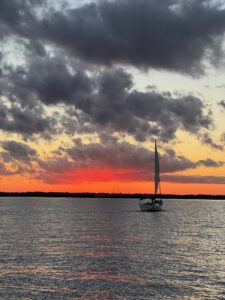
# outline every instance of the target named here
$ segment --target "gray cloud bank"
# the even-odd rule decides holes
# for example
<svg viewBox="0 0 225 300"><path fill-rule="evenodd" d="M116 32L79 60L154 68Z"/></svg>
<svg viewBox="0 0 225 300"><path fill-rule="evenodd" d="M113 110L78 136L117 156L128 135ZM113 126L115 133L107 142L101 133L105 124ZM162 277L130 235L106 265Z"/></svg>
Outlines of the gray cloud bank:
<svg viewBox="0 0 225 300"><path fill-rule="evenodd" d="M190 1L166 0L168 1L140 0L133 1L125 0L103 1L90 3L74 9L65 9L60 11L48 10L46 1L2 0L0 4L1 35L12 33L22 37L30 42L30 48L43 56L45 52L41 46L42 43L53 43L68 50L77 57L92 63L110 65L114 63L128 64L143 68L151 67L195 74L201 74L204 70L204 59L216 64L221 56L221 43L225 28L225 11L219 3L206 0Z"/></svg>
<svg viewBox="0 0 225 300"><path fill-rule="evenodd" d="M31 136L35 134L39 134L46 137L50 135L56 131L54 127L55 123L55 118L46 116L42 109L36 107L30 108L26 107L22 107L18 101L18 104L13 104L10 106L3 104L5 103L0 103L0 128L3 132L12 133L16 133L21 135L25 138L29 138Z"/></svg>
<svg viewBox="0 0 225 300"><path fill-rule="evenodd" d="M85 179L79 177L80 170L101 169L110 169L112 174L119 174L119 179L123 181L145 181L153 179L153 169L154 152L143 147L123 142L119 142L116 138L103 134L102 139L102 143L95 143L83 144L81 140L75 140L73 147L60 149L45 159L39 158L36 150L24 143L13 141L11 140L2 142L2 152L0 152L0 156L3 161L11 164L11 168L7 169L2 163L0 166L0 175L12 175L27 172L31 173L33 177L48 183L62 183L66 180L71 184L69 177L74 182L78 182ZM177 155L172 149L168 148L160 156L161 172L163 181L167 181L174 182L177 177L177 182L184 183L192 182L193 183L216 183L216 177L207 176L204 182L204 176L196 176L172 175L174 173L178 173L190 169L195 169L202 166L216 168L218 168L224 165L224 161L215 161L211 159L205 159L194 162L181 155ZM218 183L223 183L222 177L218 177L219 179Z"/></svg>
<svg viewBox="0 0 225 300"><path fill-rule="evenodd" d="M56 128L70 132L91 132L104 130L132 135L138 141L144 141L154 135L166 142L175 138L178 128L198 135L202 128L210 129L213 122L210 112L206 110L203 100L191 95L173 96L169 94L156 91L135 91L131 74L118 67L107 69L98 68L102 65L127 64L146 68L150 67L199 74L204 71L204 62L206 58L214 63L220 59L221 51L221 43L225 28L225 10L218 4L207 1L163 1L143 0L131 1L125 0L101 1L84 5L77 8L66 8L62 10L50 9L46 0L35 1L17 0L8 1L4 0L0 2L0 31L13 39L20 37L20 42L25 44L26 62L19 67L3 63L0 86L1 92L11 103L11 107L1 105L1 130L18 133L24 136L31 136L37 134L48 136L57 132ZM42 104L49 106L64 105L67 114L62 117L50 118L41 108ZM95 71L84 68L83 64L74 64L72 58L94 63ZM203 142L215 148L216 144L211 140L202 137ZM55 54L59 45L63 51L64 57ZM27 49L34 51L32 57L27 54ZM47 52L46 47L52 47Z"/></svg>
<svg viewBox="0 0 225 300"><path fill-rule="evenodd" d="M2 153L2 155L5 159L7 161L15 160L20 161L27 163L29 163L31 160L36 158L36 151L29 146L23 143L18 142L14 141L6 141L2 142L2 148L3 148L5 152Z"/></svg>
<svg viewBox="0 0 225 300"><path fill-rule="evenodd" d="M63 122L68 131L71 124L72 130L76 130L72 124L76 123L77 119L82 118L83 129L83 133L103 130L128 134L133 136L138 141L144 141L149 139L153 136L157 136L164 141L168 141L175 138L178 129L182 129L194 134L196 134L203 129L209 129L213 123L210 111L207 110L201 99L192 95L182 95L174 97L169 93L165 93L157 91L146 91L142 92L135 90L132 75L121 68L111 69L110 71L104 70L100 72L96 72L95 77L88 75L87 71L79 69L70 69L62 59L57 57L53 58L46 57L34 59L28 69L20 69L10 70L7 75L7 80L11 81L13 97L11 95L11 103L15 99L20 103L23 108L23 116L25 119L26 111L29 108L32 112L40 108L40 102L47 106L54 106L59 104L72 108L68 110ZM39 121L44 113L41 110L32 120L31 125L36 120L35 125L28 127L31 135L36 130L40 132L46 130L51 131L54 124L54 119L44 118L42 127ZM14 108L13 112L16 120L17 115ZM81 124L76 129L82 131ZM5 122L6 131L11 123L7 126L7 122ZM36 103L31 107L31 103Z"/></svg>
<svg viewBox="0 0 225 300"><path fill-rule="evenodd" d="M104 140L104 143L94 143L84 144L81 142L75 143L74 147L70 148L66 150L67 154L76 162L79 167L102 167L106 166L111 168L132 169L140 169L145 170L149 173L150 168L153 164L154 158L154 152L151 151L143 147L130 144L126 142L118 142L113 139L109 138ZM160 155L161 173L171 173L199 167L199 166L214 167L220 167L224 165L224 162L220 161L217 162L211 159L200 160L196 162L192 162L183 156L176 154L174 150L170 149L166 149L165 154Z"/></svg>
<svg viewBox="0 0 225 300"><path fill-rule="evenodd" d="M132 64L144 68L148 67L168 69L191 73L201 73L204 68L202 63L204 58L211 52L211 58L215 61L220 55L220 38L223 34L225 29L225 10L216 5L212 5L212 1L161 1L141 0L133 1L125 0L119 1L102 1L95 4L89 4L77 9L70 10L66 13L57 12L42 21L42 27L46 35L46 38L69 48L77 55L86 60L97 63L111 64L115 62Z"/></svg>
<svg viewBox="0 0 225 300"><path fill-rule="evenodd" d="M67 155L56 159L52 158L45 160L38 160L39 165L42 169L43 173L40 177L47 181L52 177L51 182L55 182L60 183L60 176L63 182L64 177L69 182L70 175L74 183L85 179L79 177L80 171L81 170L99 169L98 170L110 169L111 174L117 174L120 181L147 181L153 179L153 170L154 152L141 146L133 145L126 142L118 142L116 139L104 136L104 143L100 144L100 143L83 144L80 140L76 140L73 147L64 150L63 153ZM216 177L212 177L208 176L204 182L204 176L187 176L174 174L190 169L195 169L202 166L216 168L223 166L225 162L209 159L201 160L194 162L181 155L177 155L172 149L166 149L166 151L160 155L160 162L161 166L162 180L173 182L178 178L178 182L183 183L192 182L211 183L216 183ZM217 183L222 183L222 176Z"/></svg>

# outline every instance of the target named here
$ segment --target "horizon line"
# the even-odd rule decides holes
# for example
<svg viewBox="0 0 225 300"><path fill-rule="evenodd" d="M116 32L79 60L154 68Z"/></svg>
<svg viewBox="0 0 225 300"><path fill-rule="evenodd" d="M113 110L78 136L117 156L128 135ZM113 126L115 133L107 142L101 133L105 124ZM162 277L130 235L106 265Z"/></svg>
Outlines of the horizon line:
<svg viewBox="0 0 225 300"><path fill-rule="evenodd" d="M73 197L80 197L84 196L93 198L96 197L102 197L127 198L129 197L134 198L143 196L145 197L153 194L151 193L120 193L98 192L56 192L52 191L48 192L38 191L14 192L8 192L0 191L0 197L5 196L51 196L58 197L62 196ZM167 193L163 193L161 194L157 194L157 196L168 199L171 198L180 198L186 199L190 198L201 199L214 198L225 199L225 194L179 194Z"/></svg>

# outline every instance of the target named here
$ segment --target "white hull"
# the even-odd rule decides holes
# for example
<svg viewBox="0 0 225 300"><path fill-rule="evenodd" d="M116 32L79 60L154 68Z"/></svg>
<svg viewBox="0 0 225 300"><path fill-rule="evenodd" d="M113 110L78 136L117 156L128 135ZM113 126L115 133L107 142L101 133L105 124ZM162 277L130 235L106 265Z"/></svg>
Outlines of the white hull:
<svg viewBox="0 0 225 300"><path fill-rule="evenodd" d="M143 211L161 211L162 209L162 204L161 200L160 202L151 202L151 200L144 199L146 200L140 200L139 203L140 209Z"/></svg>

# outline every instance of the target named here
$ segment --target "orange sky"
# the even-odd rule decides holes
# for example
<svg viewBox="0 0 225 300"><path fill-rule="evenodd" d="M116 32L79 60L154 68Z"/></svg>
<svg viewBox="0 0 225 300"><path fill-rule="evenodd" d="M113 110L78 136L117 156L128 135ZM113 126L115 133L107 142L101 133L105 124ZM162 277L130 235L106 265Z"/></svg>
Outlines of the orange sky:
<svg viewBox="0 0 225 300"><path fill-rule="evenodd" d="M37 191L50 192L95 192L118 193L153 193L154 188L152 181L137 181L133 180L131 181L123 179L119 180L119 172L112 171L112 174L109 169L101 172L100 170L86 170L88 169L78 172L58 175L62 178L57 180L58 182L53 181L57 178L52 178L53 182L52 184L44 183L39 180L17 175L11 177L7 176L0 179L0 191L15 192ZM166 182L162 182L161 187L162 193L183 194L225 194L225 186L222 184L205 184L189 183L185 184Z"/></svg>
<svg viewBox="0 0 225 300"><path fill-rule="evenodd" d="M77 164L69 171L70 163L65 166L60 164L57 158L52 166L56 166L56 170L46 170L34 165L31 169L32 172L26 172L23 174L0 176L0 191L15 192L37 191L50 192L96 192L119 193L153 193L154 189L153 182L153 162L148 162L149 168L144 169L130 168L124 168L104 166L96 166L81 168L75 168ZM200 166L196 168L191 168L180 172L161 174L161 183L162 193L183 194L225 194L225 184L193 183L178 183L165 181L164 177L169 175L181 177L184 176L213 176L222 178L225 173L224 166L214 168L211 167ZM196 161L210 157L216 161L223 161L223 153L220 151L212 151L199 143L190 136L188 136L181 132L178 137L185 141L176 145L175 149L177 150L178 156L183 154L192 161ZM36 145L36 149L43 161L51 164L51 159L48 159L48 156L60 147L60 136L53 143L41 142ZM160 156L163 155L162 150L164 144L159 142L158 145ZM154 145L148 144L146 148L154 149ZM68 144L68 139L62 138ZM23 167L23 163L20 165Z"/></svg>
<svg viewBox="0 0 225 300"><path fill-rule="evenodd" d="M23 192L32 191L55 192L91 192L122 193L153 193L153 184L148 182L131 182L127 183L109 182L94 182L82 183L71 185L60 184L56 185L50 185L33 181L28 182L20 177L18 180L14 181L1 180L0 187L1 191L10 192ZM166 183L162 183L162 193L175 194L225 194L225 189L223 185L208 184L188 184Z"/></svg>

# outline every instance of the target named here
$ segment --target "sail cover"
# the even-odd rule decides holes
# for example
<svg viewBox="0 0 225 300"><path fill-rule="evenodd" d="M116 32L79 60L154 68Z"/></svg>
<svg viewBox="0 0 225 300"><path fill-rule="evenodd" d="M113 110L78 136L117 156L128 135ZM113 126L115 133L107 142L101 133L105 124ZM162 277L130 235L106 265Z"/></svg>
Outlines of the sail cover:
<svg viewBox="0 0 225 300"><path fill-rule="evenodd" d="M160 176L159 161L158 153L157 148L156 139L155 141L155 194L157 194L158 189L160 181Z"/></svg>

